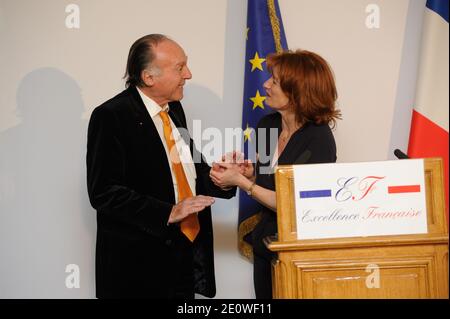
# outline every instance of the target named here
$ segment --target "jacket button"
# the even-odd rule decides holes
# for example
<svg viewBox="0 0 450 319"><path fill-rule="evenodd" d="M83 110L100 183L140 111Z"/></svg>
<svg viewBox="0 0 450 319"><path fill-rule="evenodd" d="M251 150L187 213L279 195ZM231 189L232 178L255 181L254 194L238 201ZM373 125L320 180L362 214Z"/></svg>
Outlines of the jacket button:
<svg viewBox="0 0 450 319"><path fill-rule="evenodd" d="M167 239L165 242L167 246L168 244L168 246L171 245L172 241L173 240Z"/></svg>

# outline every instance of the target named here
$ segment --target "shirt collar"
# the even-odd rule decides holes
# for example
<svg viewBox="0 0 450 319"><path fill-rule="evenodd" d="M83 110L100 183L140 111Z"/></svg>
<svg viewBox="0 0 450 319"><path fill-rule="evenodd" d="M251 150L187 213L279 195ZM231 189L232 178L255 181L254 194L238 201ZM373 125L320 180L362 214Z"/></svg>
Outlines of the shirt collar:
<svg viewBox="0 0 450 319"><path fill-rule="evenodd" d="M152 118L156 116L162 111L169 111L169 105L167 104L161 107L152 99L145 94L137 87L136 88L140 95L145 106L149 113Z"/></svg>

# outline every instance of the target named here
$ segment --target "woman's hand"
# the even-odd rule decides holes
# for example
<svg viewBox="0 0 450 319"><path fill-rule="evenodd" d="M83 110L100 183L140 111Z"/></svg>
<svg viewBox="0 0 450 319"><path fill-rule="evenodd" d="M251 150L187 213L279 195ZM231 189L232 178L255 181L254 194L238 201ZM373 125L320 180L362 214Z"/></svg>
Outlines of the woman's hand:
<svg viewBox="0 0 450 319"><path fill-rule="evenodd" d="M210 177L214 184L222 188L227 188L235 186L239 186L239 184L242 178L246 178L241 174L241 169L239 164L229 163L214 163L212 168L210 171Z"/></svg>
<svg viewBox="0 0 450 319"><path fill-rule="evenodd" d="M247 178L253 180L254 178L254 167L251 160L245 159L244 154L241 152L237 151L233 151L222 156L221 161L221 163L225 163L236 164L239 166L239 172ZM223 167L222 170L224 169Z"/></svg>
<svg viewBox="0 0 450 319"><path fill-rule="evenodd" d="M240 172L240 173L248 179L253 180L254 178L254 167L251 161L252 160L245 160L243 163L239 164Z"/></svg>

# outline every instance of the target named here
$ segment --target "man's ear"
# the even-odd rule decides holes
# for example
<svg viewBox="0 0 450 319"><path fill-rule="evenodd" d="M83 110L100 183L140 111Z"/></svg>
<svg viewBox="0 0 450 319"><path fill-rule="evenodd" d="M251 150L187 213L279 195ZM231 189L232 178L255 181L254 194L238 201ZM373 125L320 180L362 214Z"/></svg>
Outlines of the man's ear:
<svg viewBox="0 0 450 319"><path fill-rule="evenodd" d="M150 87L154 85L154 78L152 74L147 70L142 70L141 73L141 79L144 83L146 86Z"/></svg>

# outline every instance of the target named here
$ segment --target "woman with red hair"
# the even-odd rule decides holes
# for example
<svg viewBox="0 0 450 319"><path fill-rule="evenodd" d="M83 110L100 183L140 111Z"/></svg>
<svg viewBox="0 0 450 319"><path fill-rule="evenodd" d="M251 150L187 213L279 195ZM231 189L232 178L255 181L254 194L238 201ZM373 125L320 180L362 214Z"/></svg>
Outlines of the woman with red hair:
<svg viewBox="0 0 450 319"><path fill-rule="evenodd" d="M315 53L303 50L296 50L267 56L267 65L272 77L263 84L266 91L266 102L275 112L264 117L260 121L256 130L257 138L257 150L258 158L255 169L252 164L247 162L239 167L233 164L223 163L216 164L216 169L211 171L211 177L215 184L221 187L239 186L262 205L261 219L252 232L252 238L254 262L254 279L256 298L272 298L271 260L275 255L265 247L263 241L265 237L275 235L277 231L276 202L274 171L276 165L327 163L336 162L336 144L331 130L341 116L336 106L337 93L332 70L326 61ZM275 143L271 143L271 133L272 129L277 129L278 138Z"/></svg>

